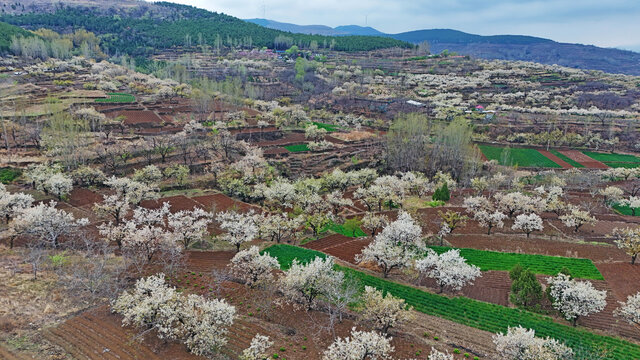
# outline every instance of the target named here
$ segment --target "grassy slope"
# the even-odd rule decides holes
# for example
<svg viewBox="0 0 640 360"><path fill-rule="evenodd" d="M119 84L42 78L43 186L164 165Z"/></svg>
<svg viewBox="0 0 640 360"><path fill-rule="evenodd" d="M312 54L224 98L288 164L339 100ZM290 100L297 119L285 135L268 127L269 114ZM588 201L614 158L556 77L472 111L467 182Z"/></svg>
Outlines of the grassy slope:
<svg viewBox="0 0 640 360"><path fill-rule="evenodd" d="M505 148L504 147L500 147L485 145L478 145L478 146L485 156L490 160L497 160L502 165L510 166L513 165L517 165L521 167L537 167L558 168L562 167L546 157L536 150L532 149L510 148L510 163L505 163L502 158L502 154Z"/></svg>
<svg viewBox="0 0 640 360"><path fill-rule="evenodd" d="M609 351L607 359L618 359L623 360L640 359L640 346L618 338L598 335L581 328L575 328L555 322L552 318L526 311L492 304L461 297L449 297L435 294L409 286L400 284L374 276L349 268L337 266L338 270L352 275L360 280L362 286L367 285L372 286L398 297L402 298L417 311L440 317L472 327L491 332L505 332L510 327L521 325L527 328L535 329L538 336L548 336L562 341L573 348L594 349L599 346L605 346ZM277 258L284 270L288 269L293 259L297 258L304 261L309 261L318 256L325 258L325 254L315 251L282 244L269 247L265 251Z"/></svg>

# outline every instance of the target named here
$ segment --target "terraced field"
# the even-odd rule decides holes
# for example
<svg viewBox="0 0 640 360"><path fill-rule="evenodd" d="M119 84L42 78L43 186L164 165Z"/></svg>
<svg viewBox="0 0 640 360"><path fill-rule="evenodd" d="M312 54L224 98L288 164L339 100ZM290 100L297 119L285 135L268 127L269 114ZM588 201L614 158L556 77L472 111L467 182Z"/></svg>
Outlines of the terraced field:
<svg viewBox="0 0 640 360"><path fill-rule="evenodd" d="M626 154L593 152L585 151L582 153L593 159L601 162L605 164L610 167L620 167L633 168L640 167L640 157L635 156Z"/></svg>
<svg viewBox="0 0 640 360"><path fill-rule="evenodd" d="M537 334L541 336L549 336L564 342L572 348L593 351L603 346L608 350L607 358L625 360L640 359L640 346L618 338L599 335L581 328L575 328L555 322L552 318L526 311L483 302L462 297L448 297L427 292L420 289L390 281L349 268L336 265L337 269L351 275L360 280L362 286L369 285L402 298L417 311L436 316L483 330L494 332L505 332L507 328L520 325L527 328L535 329ZM283 245L277 245L264 250L277 258L283 269L287 269L295 257L308 262L317 256L323 257L327 256L322 253L312 250Z"/></svg>
<svg viewBox="0 0 640 360"><path fill-rule="evenodd" d="M502 165L509 166L517 165L521 167L561 168L562 167L545 156L535 149L515 148L509 148L486 145L477 145L488 160L495 160Z"/></svg>

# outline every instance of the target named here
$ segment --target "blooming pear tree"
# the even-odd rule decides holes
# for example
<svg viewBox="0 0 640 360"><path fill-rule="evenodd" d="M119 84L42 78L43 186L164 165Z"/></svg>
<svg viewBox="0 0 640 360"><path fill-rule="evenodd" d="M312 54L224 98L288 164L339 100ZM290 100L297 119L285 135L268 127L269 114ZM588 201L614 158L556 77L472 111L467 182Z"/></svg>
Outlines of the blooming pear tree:
<svg viewBox="0 0 640 360"><path fill-rule="evenodd" d="M8 223L10 219L14 217L24 210L32 206L34 200L32 196L28 194L20 193L9 193L6 189L4 185L0 182L0 218L4 219Z"/></svg>
<svg viewBox="0 0 640 360"><path fill-rule="evenodd" d="M623 199L618 203L623 206L629 207L632 213L632 216L636 216L637 212L640 208L640 196L630 196L629 198Z"/></svg>
<svg viewBox="0 0 640 360"><path fill-rule="evenodd" d="M422 242L422 231L419 225L416 224L409 214L405 212L401 212L397 220L391 223L383 229L367 247L363 249L361 254L356 255L356 261L361 262L371 261L379 265L382 269L384 277L387 277L391 270L395 268L402 268L408 266L409 262L424 245Z"/></svg>
<svg viewBox="0 0 640 360"><path fill-rule="evenodd" d="M95 204L93 208L96 213L100 216L107 216L112 217L114 221L116 226L120 224L123 218L128 212L130 209L130 203L127 197L117 194L116 194L106 196L102 202Z"/></svg>
<svg viewBox="0 0 640 360"><path fill-rule="evenodd" d="M364 321L371 322L376 329L381 331L383 334L387 334L390 328L398 325L406 321L411 318L411 308L405 304L405 300L393 296L388 292L385 297L382 292L370 286L366 286L361 298L362 306L360 314Z"/></svg>
<svg viewBox="0 0 640 360"><path fill-rule="evenodd" d="M334 261L332 257L323 258L318 257L304 265L295 258L289 269L280 280L280 288L288 302L300 304L309 310L315 307L323 295L338 287L342 286L344 279L344 273L333 269Z"/></svg>
<svg viewBox="0 0 640 360"><path fill-rule="evenodd" d="M550 295L553 300L553 307L575 326L579 317L585 316L602 311L606 305L606 290L601 291L594 288L591 282L585 281L580 282L570 278L567 274L559 273L556 277L547 279L550 289Z"/></svg>
<svg viewBox="0 0 640 360"><path fill-rule="evenodd" d="M251 211L245 214L233 211L219 213L216 218L220 227L225 232L222 236L222 240L228 242L236 247L236 251L239 252L242 245L255 239L258 233L258 227L255 221L255 214Z"/></svg>
<svg viewBox="0 0 640 360"><path fill-rule="evenodd" d="M136 208L132 218L120 226L124 226L124 236L122 239L122 248L132 259L139 258L143 258L143 264L150 263L156 254L160 252L165 251L169 253L177 251L179 248L176 235L166 229L166 218L170 212L168 203L164 203L162 207L157 209Z"/></svg>
<svg viewBox="0 0 640 360"><path fill-rule="evenodd" d="M454 359L453 355L448 353L449 352L444 353L437 350L432 347L431 351L427 359L428 360L454 360Z"/></svg>
<svg viewBox="0 0 640 360"><path fill-rule="evenodd" d="M607 187L599 190L597 193L603 197L603 201L605 205L609 205L609 204L617 202L622 199L624 195L624 191L620 188L615 186L607 186Z"/></svg>
<svg viewBox="0 0 640 360"><path fill-rule="evenodd" d="M614 315L620 317L626 321L633 325L640 325L640 292L636 293L636 294L628 296L628 297L626 302L620 302L620 307L615 310Z"/></svg>
<svg viewBox="0 0 640 360"><path fill-rule="evenodd" d="M26 235L45 246L58 247L60 238L65 235L69 235L81 227L88 225L89 221L85 218L81 219L76 219L72 214L56 208L57 203L54 201L47 203L42 203L35 206L24 209L14 218L10 225L13 231L17 234Z"/></svg>
<svg viewBox="0 0 640 360"><path fill-rule="evenodd" d="M637 258L640 253L640 227L632 228L626 227L628 228L615 228L613 231L611 236L614 238L614 243L621 249L631 256L631 264L633 265Z"/></svg>
<svg viewBox="0 0 640 360"><path fill-rule="evenodd" d="M236 314L236 308L222 300L216 299L210 300L198 295L192 294L185 296L179 293L167 284L163 273L138 280L133 290L123 292L112 304L112 311L121 314L123 318L122 325L131 325L148 330L156 330L159 338L163 339L178 340L184 343L189 351L196 355L211 356L215 354L217 350L227 342L226 336L229 327L233 324Z"/></svg>
<svg viewBox="0 0 640 360"><path fill-rule="evenodd" d="M531 233L535 231L542 231L544 227L543 226L543 222L541 217L534 213L529 214L521 214L517 216L512 227L513 230L520 230L526 234L529 239Z"/></svg>
<svg viewBox="0 0 640 360"><path fill-rule="evenodd" d="M184 249L188 249L190 245L203 239L207 234L208 225L212 222L212 214L203 210L200 208L196 208L192 210L184 210L173 213L169 213L167 217L167 223L170 230L171 230L177 241L181 243Z"/></svg>
<svg viewBox="0 0 640 360"><path fill-rule="evenodd" d="M362 226L370 231L372 237L375 237L379 230L380 230L387 226L389 222L388 218L384 215L378 215L371 212L367 212L363 217L361 221L362 221Z"/></svg>
<svg viewBox="0 0 640 360"><path fill-rule="evenodd" d="M596 223L596 219L587 211L581 209L575 206L571 206L565 214L559 217L559 218L566 227L573 228L575 233L579 230L579 228L586 224L593 225Z"/></svg>
<svg viewBox="0 0 640 360"><path fill-rule="evenodd" d="M367 359L374 360L390 359L390 354L395 350L391 343L391 339L384 336L373 331L368 332L358 331L353 327L349 338L339 338L333 343L329 347L324 353L322 359L325 360L363 360Z"/></svg>
<svg viewBox="0 0 640 360"><path fill-rule="evenodd" d="M72 178L61 173L57 173L52 175L44 182L43 186L46 192L50 194L54 195L60 200L71 192L73 188L73 182Z"/></svg>
<svg viewBox="0 0 640 360"><path fill-rule="evenodd" d="M445 287L449 287L455 291L459 291L463 287L468 284L472 284L475 279L481 276L480 270L477 266L467 264L465 259L461 257L458 249L453 249L441 254L438 254L429 248L427 256L415 262L415 266L418 271L428 277L435 279L439 287L439 292L442 293Z"/></svg>
<svg viewBox="0 0 640 360"><path fill-rule="evenodd" d="M285 213L268 214L260 223L259 231L262 238L279 243L285 239L289 239L294 242L298 234L298 229L304 224L304 220L302 216L299 216L291 218Z"/></svg>
<svg viewBox="0 0 640 360"><path fill-rule="evenodd" d="M500 211L489 212L485 211L479 211L473 214L474 218L477 222L478 220L479 225L488 229L486 234L490 235L493 228L503 228L504 224L503 220L508 217Z"/></svg>
<svg viewBox="0 0 640 360"><path fill-rule="evenodd" d="M256 334L252 340L249 347L243 351L242 355L240 356L240 360L263 360L269 357L267 351L268 349L273 346L274 342L268 337L260 334Z"/></svg>
<svg viewBox="0 0 640 360"><path fill-rule="evenodd" d="M520 326L508 328L507 334L499 333L493 336L493 341L500 359L509 360L569 360L573 359L573 352L570 348L554 339L548 337L544 338L535 337L535 330L531 329L526 329Z"/></svg>
<svg viewBox="0 0 640 360"><path fill-rule="evenodd" d="M105 181L105 185L113 189L120 198L126 198L133 204L138 205L143 200L148 199L152 199L156 197L156 193L154 189L143 183L127 178L117 178L114 176Z"/></svg>
<svg viewBox="0 0 640 360"><path fill-rule="evenodd" d="M250 248L240 251L231 259L230 266L232 274L246 283L249 287L254 288L260 285L266 284L273 281L273 269L279 269L279 264L276 258L273 257L266 253L261 255L258 246L251 246Z"/></svg>

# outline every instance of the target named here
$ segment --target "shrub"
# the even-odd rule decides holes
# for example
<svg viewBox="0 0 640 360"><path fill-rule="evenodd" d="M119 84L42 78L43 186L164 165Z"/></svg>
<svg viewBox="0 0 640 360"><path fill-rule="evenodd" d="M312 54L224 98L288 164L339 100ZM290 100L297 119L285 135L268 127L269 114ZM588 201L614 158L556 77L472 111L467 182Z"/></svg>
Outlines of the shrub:
<svg viewBox="0 0 640 360"><path fill-rule="evenodd" d="M442 186L440 188L436 189L432 197L432 200L437 201L445 201L445 202L450 200L450 192L448 188L448 186L446 182L444 182Z"/></svg>

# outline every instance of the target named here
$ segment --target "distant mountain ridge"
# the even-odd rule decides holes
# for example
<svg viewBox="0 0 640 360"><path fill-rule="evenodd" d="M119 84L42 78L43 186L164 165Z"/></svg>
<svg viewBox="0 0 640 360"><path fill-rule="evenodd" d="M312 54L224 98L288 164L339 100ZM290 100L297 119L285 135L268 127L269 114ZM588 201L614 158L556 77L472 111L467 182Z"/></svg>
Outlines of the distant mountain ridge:
<svg viewBox="0 0 640 360"><path fill-rule="evenodd" d="M269 28L292 32L311 34L322 30L324 35L340 36L351 35L365 35L384 36L416 44L426 41L430 44L432 53L438 53L445 49L465 55L488 59L529 61L547 64L556 64L569 67L640 76L640 53L631 51L611 48L604 48L588 45L565 43L561 43L548 39L538 37L522 35L497 35L487 36L472 34L450 29L430 29L405 32L397 34L387 34L370 27L364 27L355 25L341 26L334 28L322 25L305 26L279 22L263 19L250 19L245 21L256 23Z"/></svg>

